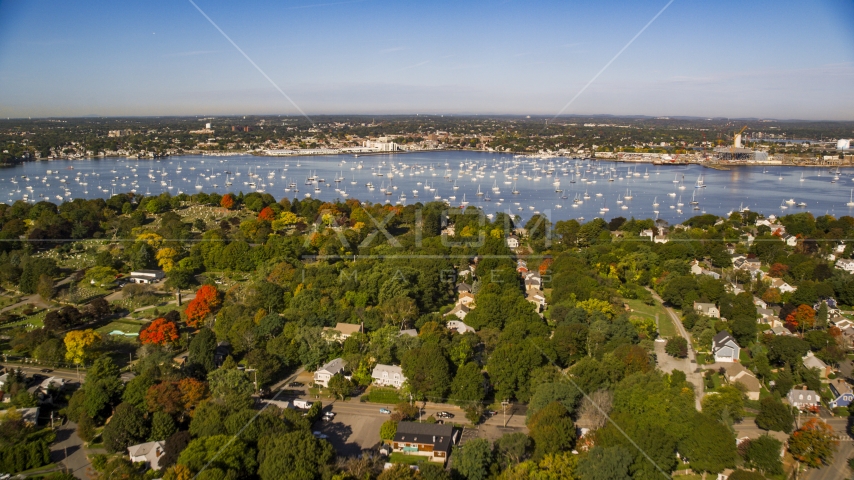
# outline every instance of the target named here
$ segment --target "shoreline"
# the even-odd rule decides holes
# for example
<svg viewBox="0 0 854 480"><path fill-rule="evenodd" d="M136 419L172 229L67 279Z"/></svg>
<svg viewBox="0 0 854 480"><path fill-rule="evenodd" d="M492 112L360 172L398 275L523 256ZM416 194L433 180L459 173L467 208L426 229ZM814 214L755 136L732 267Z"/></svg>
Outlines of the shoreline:
<svg viewBox="0 0 854 480"><path fill-rule="evenodd" d="M141 160L159 160L192 156L213 157L233 157L244 156L275 158L301 158L343 156L359 157L364 156L405 155L423 153L429 154L445 152L469 152L481 154L520 156L527 159L548 160L554 158L565 158L601 162L606 162L660 166L681 166L696 165L706 168L725 171L730 170L734 167L785 167L854 168L854 162L849 157L832 163L817 163L813 160L793 163L773 162L756 162L752 163L740 162L727 163L692 161L636 160L597 157L556 155L545 154L541 156L515 152L499 152L484 150L471 150L455 148L443 149L367 152L333 152L318 154L273 155L256 152L217 153L213 154L201 152L186 152L174 155L133 157L124 155L110 155L76 158L61 158L35 159L12 164L4 164L0 166L4 168L12 168L25 163L35 162L105 160L116 159Z"/></svg>

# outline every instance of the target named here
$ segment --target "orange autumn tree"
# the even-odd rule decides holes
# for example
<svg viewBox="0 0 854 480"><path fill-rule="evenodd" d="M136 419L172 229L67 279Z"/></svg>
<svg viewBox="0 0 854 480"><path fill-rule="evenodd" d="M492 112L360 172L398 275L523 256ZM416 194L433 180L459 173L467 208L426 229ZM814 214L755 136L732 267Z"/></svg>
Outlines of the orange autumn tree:
<svg viewBox="0 0 854 480"><path fill-rule="evenodd" d="M235 204L235 197L232 193L228 193L223 196L222 196L220 204L221 204L221 207L231 210L234 206Z"/></svg>
<svg viewBox="0 0 854 480"><path fill-rule="evenodd" d="M214 313L219 307L221 303L219 293L215 287L211 285L204 285L197 290L195 298L188 303L185 313L187 316L187 324L192 327L196 327L210 315Z"/></svg>
<svg viewBox="0 0 854 480"><path fill-rule="evenodd" d="M257 219L263 221L268 221L272 222L276 217L275 212L268 206L262 209L258 214Z"/></svg>
<svg viewBox="0 0 854 480"><path fill-rule="evenodd" d="M185 410L190 411L194 410L199 404L209 396L209 392L206 383L191 377L182 379L178 383L178 388L181 393L183 405Z"/></svg>
<svg viewBox="0 0 854 480"><path fill-rule="evenodd" d="M812 307L802 304L794 311L786 317L786 322L792 329L800 329L802 333L806 328L812 328L815 322L815 312Z"/></svg>
<svg viewBox="0 0 854 480"><path fill-rule="evenodd" d="M165 345L176 341L179 337L178 327L175 323L164 318L157 318L147 326L139 332L139 337L142 344L150 344Z"/></svg>

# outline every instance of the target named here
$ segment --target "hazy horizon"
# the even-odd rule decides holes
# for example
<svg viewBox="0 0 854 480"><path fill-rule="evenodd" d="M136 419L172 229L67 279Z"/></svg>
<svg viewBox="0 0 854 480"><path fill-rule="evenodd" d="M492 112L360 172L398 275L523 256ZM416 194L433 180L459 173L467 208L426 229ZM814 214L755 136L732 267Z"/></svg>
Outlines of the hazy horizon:
<svg viewBox="0 0 854 480"><path fill-rule="evenodd" d="M40 2L13 1L0 3L0 117L71 117L297 115L301 113L263 75L267 76L308 115L555 115L578 94L564 115L775 119L786 120L854 120L854 4L841 0L825 0L811 3L759 1L749 5L726 1L709 4L676 0L630 45L626 46L668 2L610 0L593 4L491 2L415 4L365 0L307 3L258 1L242 4L202 1L195 2L265 74L259 72L189 1L134 4L99 2L76 4L48 0ZM624 47L623 53L604 69Z"/></svg>

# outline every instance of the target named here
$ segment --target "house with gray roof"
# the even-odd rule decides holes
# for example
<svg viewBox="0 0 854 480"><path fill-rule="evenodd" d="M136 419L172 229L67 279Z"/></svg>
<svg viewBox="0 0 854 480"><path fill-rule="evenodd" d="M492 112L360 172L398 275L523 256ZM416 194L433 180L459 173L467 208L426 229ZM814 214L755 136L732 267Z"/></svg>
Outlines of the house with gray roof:
<svg viewBox="0 0 854 480"><path fill-rule="evenodd" d="M377 364L373 370L371 375L375 384L383 386L388 386L396 388L400 388L406 380L401 367L392 365Z"/></svg>
<svg viewBox="0 0 854 480"><path fill-rule="evenodd" d="M808 390L805 386L801 389L793 389L788 393L786 397L790 405L800 409L819 406L820 402L820 397L814 390Z"/></svg>
<svg viewBox="0 0 854 480"><path fill-rule="evenodd" d="M153 441L128 447L129 456L132 463L144 463L153 470L159 470L160 468L159 462L165 452L165 441Z"/></svg>
<svg viewBox="0 0 854 480"><path fill-rule="evenodd" d="M713 338L711 352L714 357L715 362L730 363L738 361L740 352L740 347L734 338L726 331L720 332Z"/></svg>
<svg viewBox="0 0 854 480"><path fill-rule="evenodd" d="M314 374L314 382L324 387L328 387L328 381L335 375L343 372L346 365L344 360L341 358L337 358L320 367Z"/></svg>
<svg viewBox="0 0 854 480"><path fill-rule="evenodd" d="M720 318L720 311L717 306L713 303L708 303L694 302L693 306L695 311L700 314L715 318Z"/></svg>

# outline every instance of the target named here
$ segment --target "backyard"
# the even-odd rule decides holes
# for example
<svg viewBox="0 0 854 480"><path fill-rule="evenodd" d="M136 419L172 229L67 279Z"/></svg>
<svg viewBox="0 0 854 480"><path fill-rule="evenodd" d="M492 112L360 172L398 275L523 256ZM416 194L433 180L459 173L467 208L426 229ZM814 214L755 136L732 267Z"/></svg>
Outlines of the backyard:
<svg viewBox="0 0 854 480"><path fill-rule="evenodd" d="M625 302L631 310L630 315L640 317L656 319L657 318L660 337L668 338L678 336L678 332L670 317L666 312L662 305L657 303L654 305L646 305L643 301L634 299L626 299Z"/></svg>

